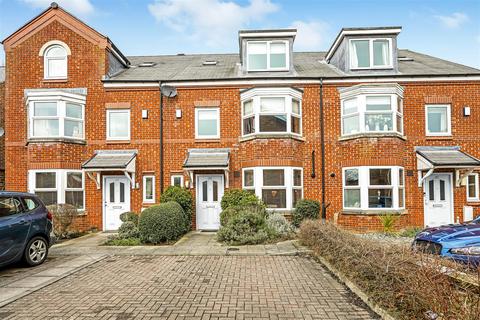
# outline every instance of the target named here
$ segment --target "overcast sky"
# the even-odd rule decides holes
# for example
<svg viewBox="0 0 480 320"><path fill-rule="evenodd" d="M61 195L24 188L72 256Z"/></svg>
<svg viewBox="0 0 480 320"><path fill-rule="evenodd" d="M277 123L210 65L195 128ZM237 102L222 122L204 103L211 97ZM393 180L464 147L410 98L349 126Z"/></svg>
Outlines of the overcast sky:
<svg viewBox="0 0 480 320"><path fill-rule="evenodd" d="M295 51L322 51L328 49L336 35L342 27L374 26L402 26L403 30L399 37L399 47L432 55L459 63L480 68L480 0L332 0L328 1L272 0L56 0L60 5L112 40L125 55L146 55L187 53L217 53L238 52L237 30L241 29L264 28L282 28L293 27L299 29L295 45ZM5 38L49 6L51 0L0 0L0 39ZM4 52L0 52L0 64L4 63Z"/></svg>

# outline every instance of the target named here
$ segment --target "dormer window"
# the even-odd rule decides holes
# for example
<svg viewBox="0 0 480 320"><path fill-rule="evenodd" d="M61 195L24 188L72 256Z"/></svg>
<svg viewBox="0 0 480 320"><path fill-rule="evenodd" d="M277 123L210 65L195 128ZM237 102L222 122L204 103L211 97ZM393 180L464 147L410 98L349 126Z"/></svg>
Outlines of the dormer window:
<svg viewBox="0 0 480 320"><path fill-rule="evenodd" d="M39 55L43 56L44 64L44 79L67 79L68 63L68 56L71 52L68 46L63 42L57 40L53 40L48 42L44 44L40 50Z"/></svg>
<svg viewBox="0 0 480 320"><path fill-rule="evenodd" d="M289 48L288 41L249 41L247 44L247 71L283 71L288 70Z"/></svg>
<svg viewBox="0 0 480 320"><path fill-rule="evenodd" d="M391 39L350 39L350 57L351 69L360 69L383 68L392 68L392 50Z"/></svg>

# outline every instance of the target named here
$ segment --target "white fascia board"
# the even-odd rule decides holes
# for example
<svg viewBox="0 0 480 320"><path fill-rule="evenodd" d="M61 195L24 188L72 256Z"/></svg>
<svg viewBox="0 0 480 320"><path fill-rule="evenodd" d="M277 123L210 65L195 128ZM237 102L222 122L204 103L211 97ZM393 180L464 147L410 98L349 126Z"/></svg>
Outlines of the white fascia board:
<svg viewBox="0 0 480 320"><path fill-rule="evenodd" d="M340 99L345 99L356 96L364 94L395 94L403 99L404 88L396 83L383 83L381 84L374 84L376 85L368 84L362 84L356 85L349 87L339 88L338 90L340 94Z"/></svg>
<svg viewBox="0 0 480 320"><path fill-rule="evenodd" d="M70 93L62 91L37 91L33 92L29 92L26 94L27 98L27 103L31 101L35 101L56 100L66 100L82 104L85 104L86 100L86 96L78 94Z"/></svg>
<svg viewBox="0 0 480 320"><path fill-rule="evenodd" d="M289 37L296 36L297 32L254 32L252 33L243 33L239 34L240 39L241 38L255 38L274 37Z"/></svg>
<svg viewBox="0 0 480 320"><path fill-rule="evenodd" d="M267 96L272 95L277 96L284 96L288 95L298 99L301 100L302 98L302 92L299 91L292 88L286 87L282 87L284 88L254 88L240 94L240 98L242 102L249 99L255 96Z"/></svg>

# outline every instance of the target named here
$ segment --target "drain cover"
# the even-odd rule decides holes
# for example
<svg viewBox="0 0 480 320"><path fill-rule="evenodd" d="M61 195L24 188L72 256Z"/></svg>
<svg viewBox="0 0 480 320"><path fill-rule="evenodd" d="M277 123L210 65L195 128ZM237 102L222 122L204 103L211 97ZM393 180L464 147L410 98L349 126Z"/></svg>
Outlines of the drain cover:
<svg viewBox="0 0 480 320"><path fill-rule="evenodd" d="M239 251L239 248L231 247L226 249L229 251Z"/></svg>

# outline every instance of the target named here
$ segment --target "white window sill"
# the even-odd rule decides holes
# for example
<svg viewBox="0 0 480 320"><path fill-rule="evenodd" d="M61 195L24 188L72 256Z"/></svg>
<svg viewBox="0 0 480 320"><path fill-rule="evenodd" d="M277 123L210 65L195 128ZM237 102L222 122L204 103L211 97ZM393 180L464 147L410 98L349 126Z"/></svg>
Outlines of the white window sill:
<svg viewBox="0 0 480 320"><path fill-rule="evenodd" d="M343 215L364 215L379 216L388 214L399 215L403 215L408 214L408 210L406 209L397 209L387 208L384 208L376 210L367 209L369 210L355 209L343 209L340 213Z"/></svg>
<svg viewBox="0 0 480 320"><path fill-rule="evenodd" d="M407 140L406 136L400 133L396 132L366 132L364 133L360 133L345 135L340 137L338 141L343 141L361 138L389 138L393 137L398 138L403 140Z"/></svg>
<svg viewBox="0 0 480 320"><path fill-rule="evenodd" d="M300 135L291 133L277 133L279 134L273 133L254 133L256 134L252 134L245 136L243 136L239 138L239 142L243 142L252 140L257 139L283 139L287 138L288 139L292 139L300 141L305 141L306 139Z"/></svg>
<svg viewBox="0 0 480 320"><path fill-rule="evenodd" d="M49 138L29 138L27 141L28 145L30 143L53 143L57 142L64 143L83 144L86 144L86 140L84 139L77 138L59 137L53 137Z"/></svg>

